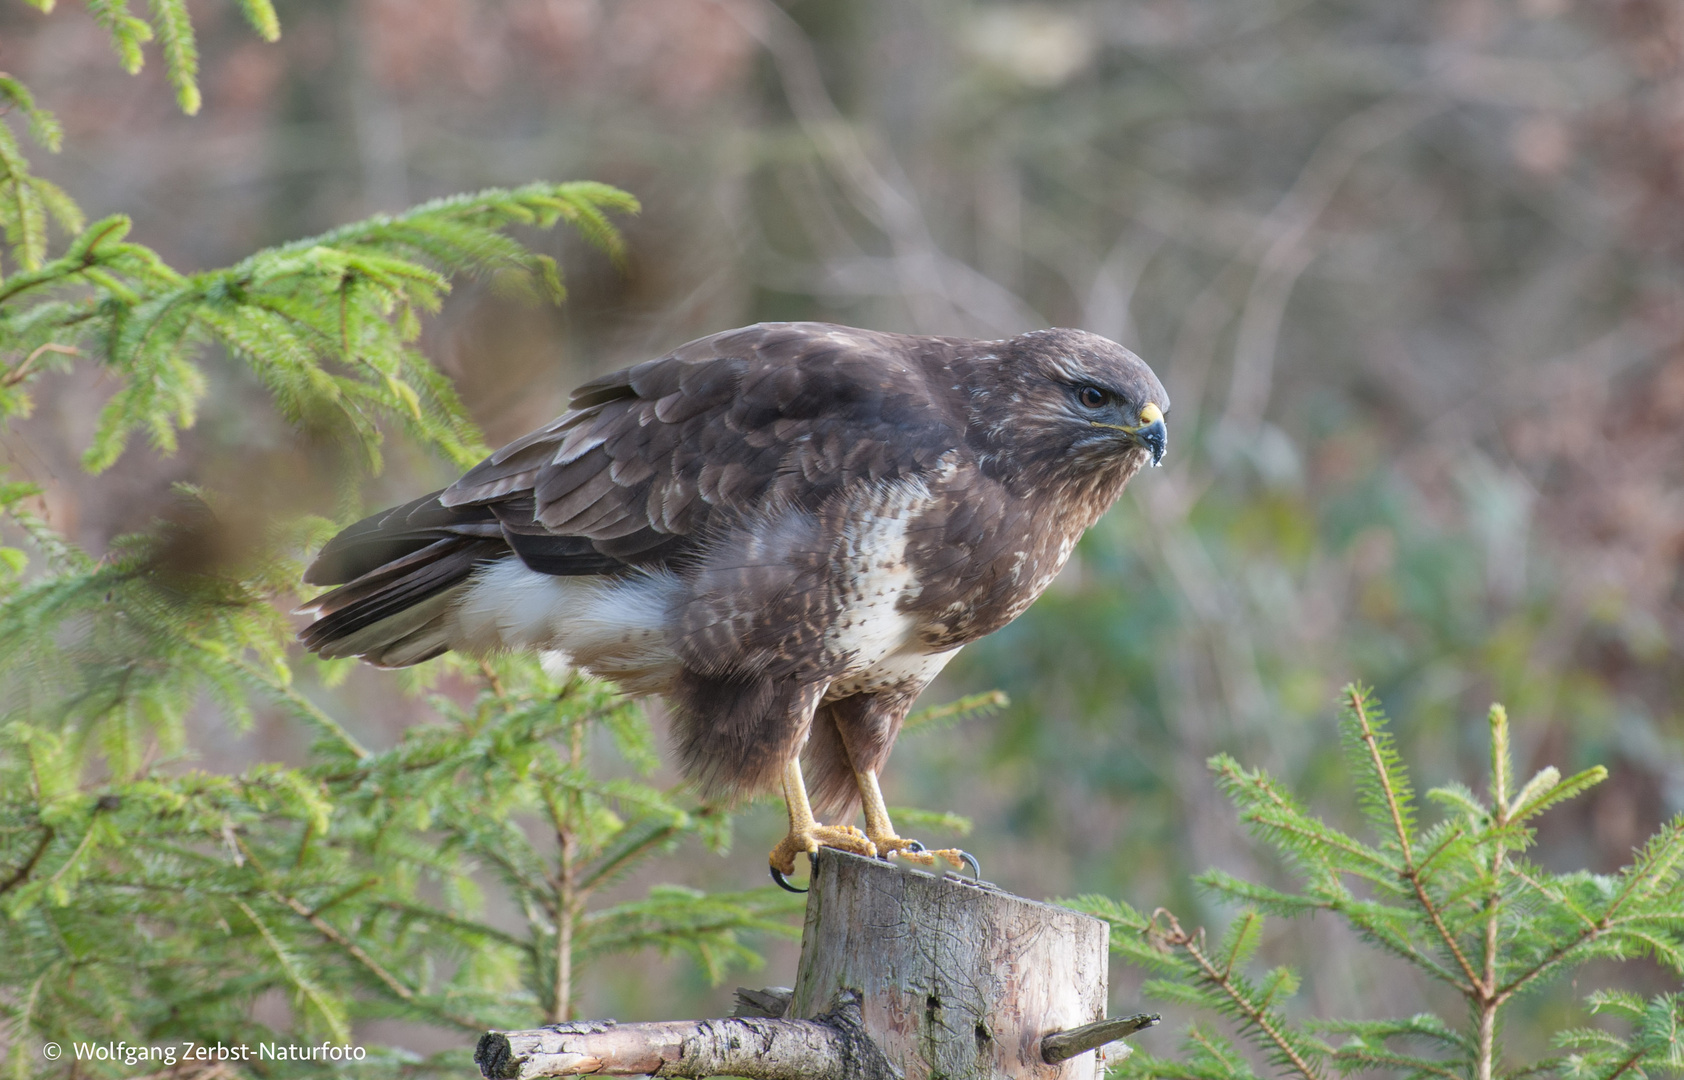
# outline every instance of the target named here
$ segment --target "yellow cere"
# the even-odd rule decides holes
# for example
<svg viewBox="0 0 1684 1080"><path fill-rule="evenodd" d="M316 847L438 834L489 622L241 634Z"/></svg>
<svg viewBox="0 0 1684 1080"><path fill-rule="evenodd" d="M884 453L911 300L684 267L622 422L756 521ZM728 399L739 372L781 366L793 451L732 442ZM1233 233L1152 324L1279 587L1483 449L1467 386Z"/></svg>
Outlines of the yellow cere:
<svg viewBox="0 0 1684 1080"><path fill-rule="evenodd" d="M1159 406L1149 401L1141 409L1139 415L1140 422L1144 425L1148 425L1163 420L1163 414Z"/></svg>

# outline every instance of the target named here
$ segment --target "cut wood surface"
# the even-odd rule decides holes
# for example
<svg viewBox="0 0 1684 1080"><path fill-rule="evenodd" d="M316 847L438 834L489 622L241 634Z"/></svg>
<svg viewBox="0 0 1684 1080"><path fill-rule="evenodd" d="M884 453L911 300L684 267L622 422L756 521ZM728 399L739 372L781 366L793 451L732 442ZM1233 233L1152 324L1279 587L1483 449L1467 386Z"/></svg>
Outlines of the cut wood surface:
<svg viewBox="0 0 1684 1080"><path fill-rule="evenodd" d="M1105 1022L1108 926L1091 916L1005 894L986 884L824 848L814 861L800 963L794 987L738 992L738 1016L726 1019L625 1024L603 1021L563 1024L532 1031L487 1033L474 1054L484 1076L498 1080L577 1075L688 1077L731 1075L760 1080L968 1080L1096 1080L1101 1071L1095 1046L1155 1022L1155 1016Z"/></svg>

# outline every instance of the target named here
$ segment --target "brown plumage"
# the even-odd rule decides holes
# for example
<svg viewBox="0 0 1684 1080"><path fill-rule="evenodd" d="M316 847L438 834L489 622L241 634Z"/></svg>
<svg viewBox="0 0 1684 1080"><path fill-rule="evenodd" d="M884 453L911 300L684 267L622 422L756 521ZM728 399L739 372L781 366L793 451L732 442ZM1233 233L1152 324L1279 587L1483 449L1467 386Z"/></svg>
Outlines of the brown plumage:
<svg viewBox="0 0 1684 1080"><path fill-rule="evenodd" d="M340 587L317 599L302 641L325 656L358 655L386 667L415 663L448 650L532 649L555 653L636 693L662 693L673 705L675 741L684 771L715 793L768 788L805 747L820 809L850 815L862 800L861 772L879 772L911 703L957 648L1015 619L1052 580L1083 531L1116 500L1131 475L1163 454L1166 393L1147 365L1118 344L1078 330L1046 330L999 342L899 335L811 323L763 324L715 335L579 387L566 415L497 451L449 487L351 526L325 546L305 580Z"/></svg>

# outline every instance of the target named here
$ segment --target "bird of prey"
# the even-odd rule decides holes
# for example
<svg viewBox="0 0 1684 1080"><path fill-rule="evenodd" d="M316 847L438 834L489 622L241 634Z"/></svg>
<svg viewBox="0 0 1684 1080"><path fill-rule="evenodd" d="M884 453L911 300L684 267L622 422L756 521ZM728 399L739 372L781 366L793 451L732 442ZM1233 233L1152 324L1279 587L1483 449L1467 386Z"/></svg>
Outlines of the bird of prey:
<svg viewBox="0 0 1684 1080"><path fill-rule="evenodd" d="M347 527L323 548L304 580L336 587L304 608L318 617L299 636L322 657L358 656L384 668L416 664L452 649L480 655L504 649L553 653L633 694L665 697L681 769L712 797L783 787L790 830L769 857L780 885L800 852L828 845L867 855L963 858L896 835L877 781L911 703L961 647L1011 622L1050 584L1087 528L1118 498L1129 478L1165 454L1168 396L1149 366L1121 345L1082 330L1050 329L994 341L892 334L817 323L766 323L704 337L661 357L580 385L562 417L494 452L450 486ZM814 813L847 822L863 807L866 828L819 824Z"/></svg>

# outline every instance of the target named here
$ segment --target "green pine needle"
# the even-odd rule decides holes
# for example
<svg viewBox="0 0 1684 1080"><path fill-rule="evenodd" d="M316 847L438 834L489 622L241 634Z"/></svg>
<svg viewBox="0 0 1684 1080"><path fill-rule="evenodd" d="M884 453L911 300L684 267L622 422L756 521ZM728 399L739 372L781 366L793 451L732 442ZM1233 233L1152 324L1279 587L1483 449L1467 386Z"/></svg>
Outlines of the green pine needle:
<svg viewBox="0 0 1684 1080"><path fill-rule="evenodd" d="M279 40L281 30L277 15L270 0L240 0L241 10L253 28L265 41L272 42Z"/></svg>
<svg viewBox="0 0 1684 1080"><path fill-rule="evenodd" d="M1548 767L1513 792L1507 713L1497 706L1489 716L1493 766L1489 801L1454 783L1428 793L1450 816L1425 828L1418 822L1410 783L1377 704L1366 690L1354 686L1345 692L1344 742L1372 842L1328 825L1268 776L1218 756L1210 764L1252 833L1277 852L1299 880L1301 892L1268 887L1213 870L1197 879L1210 893L1243 905L1216 946L1163 910L1149 920L1120 902L1085 896L1073 905L1112 922L1113 948L1128 962L1153 973L1142 991L1190 1014L1217 1013L1236 1025L1250 1049L1289 1075L1319 1076L1324 1062L1342 1074L1373 1070L1417 1078L1492 1075L1499 1060L1511 1078L1547 1073L1602 1078L1680 1070L1684 1062L1684 998L1594 991L1585 999L1589 1014L1622 1018L1626 1030L1587 1026L1564 1030L1555 1041L1566 1057L1543 1056L1516 1065L1517 1049L1478 1036L1484 1016L1499 1033L1498 1015L1516 996L1535 993L1588 963L1646 956L1684 975L1684 816L1666 825L1617 877L1545 871L1517 857L1533 838L1523 823L1587 789L1606 775L1598 766L1565 779ZM1298 988L1297 971L1281 964L1259 975L1251 970L1264 945L1262 911L1290 918L1318 910L1342 919L1375 950L1460 994L1468 1008L1454 1022L1429 1013L1394 1019L1296 1018L1284 1008ZM1240 1080L1254 1074L1237 1047L1194 1021L1179 1061L1137 1053L1124 1061L1121 1076ZM1353 892L1349 880L1361 882L1370 899Z"/></svg>

